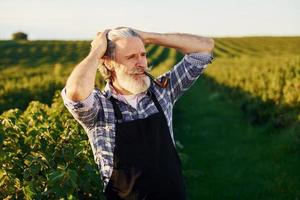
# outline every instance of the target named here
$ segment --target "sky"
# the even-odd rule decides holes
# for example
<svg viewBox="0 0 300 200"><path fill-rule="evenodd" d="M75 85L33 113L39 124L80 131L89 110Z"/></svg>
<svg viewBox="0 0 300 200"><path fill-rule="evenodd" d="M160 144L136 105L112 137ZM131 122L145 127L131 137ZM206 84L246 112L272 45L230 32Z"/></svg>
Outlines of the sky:
<svg viewBox="0 0 300 200"><path fill-rule="evenodd" d="M158 32L162 33L169 32L182 32L214 37L261 36L292 36L296 35L300 36L300 0L204 0L153 0L149 1L135 0L120 1L108 0L50 0L0 0L0 39L10 39L13 32L19 31L26 32L30 40L43 39L89 40L95 37L97 32L109 28L114 28L120 26L132 27L143 31Z"/></svg>

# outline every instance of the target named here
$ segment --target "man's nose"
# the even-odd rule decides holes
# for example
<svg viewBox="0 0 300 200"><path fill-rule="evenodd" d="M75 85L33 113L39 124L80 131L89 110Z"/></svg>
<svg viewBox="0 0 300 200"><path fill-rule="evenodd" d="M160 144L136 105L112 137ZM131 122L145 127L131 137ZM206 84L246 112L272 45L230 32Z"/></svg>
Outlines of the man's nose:
<svg viewBox="0 0 300 200"><path fill-rule="evenodd" d="M146 68L147 66L147 59L146 58L142 56L138 56L138 57L137 61L136 66Z"/></svg>

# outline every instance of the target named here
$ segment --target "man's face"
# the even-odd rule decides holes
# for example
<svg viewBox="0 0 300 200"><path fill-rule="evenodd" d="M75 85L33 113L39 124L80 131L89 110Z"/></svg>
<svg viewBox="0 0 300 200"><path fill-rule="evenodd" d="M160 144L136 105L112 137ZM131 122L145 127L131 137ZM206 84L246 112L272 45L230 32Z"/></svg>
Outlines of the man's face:
<svg viewBox="0 0 300 200"><path fill-rule="evenodd" d="M115 68L115 73L113 74L114 78L122 88L134 94L137 94L146 91L150 85L150 81L149 77L145 76L144 72L147 68L147 64L146 51L143 43L140 38L134 37L129 37L131 38L126 38L115 41L116 45L115 60L117 64Z"/></svg>

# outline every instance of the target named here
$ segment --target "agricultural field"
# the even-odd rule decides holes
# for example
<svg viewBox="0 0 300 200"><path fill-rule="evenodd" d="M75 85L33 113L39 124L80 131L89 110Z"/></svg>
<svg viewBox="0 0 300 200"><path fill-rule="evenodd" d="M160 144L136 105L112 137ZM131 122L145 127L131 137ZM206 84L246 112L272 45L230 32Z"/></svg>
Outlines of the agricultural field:
<svg viewBox="0 0 300 200"><path fill-rule="evenodd" d="M215 54L217 58L212 67L207 70L207 76L215 81L225 89L230 88L230 92L236 94L240 92L243 95L238 95L241 107L254 123L264 123L269 120L279 127L284 127L294 123L300 120L300 94L299 96L300 88L300 38L226 38L224 39L216 39L217 43Z"/></svg>
<svg viewBox="0 0 300 200"><path fill-rule="evenodd" d="M178 101L174 111L174 131L177 147L182 161L189 199L300 199L300 41L300 37L243 37L241 38L215 38L214 62L207 67L204 73L186 94ZM94 162L91 149L85 132L66 110L59 94L74 66L89 53L90 41L0 41L0 193L0 199L102 199L102 185L97 167ZM148 44L147 49L149 66L153 66L151 73L157 76L167 71L182 59L183 55L175 50ZM95 86L102 89L104 82L98 74Z"/></svg>

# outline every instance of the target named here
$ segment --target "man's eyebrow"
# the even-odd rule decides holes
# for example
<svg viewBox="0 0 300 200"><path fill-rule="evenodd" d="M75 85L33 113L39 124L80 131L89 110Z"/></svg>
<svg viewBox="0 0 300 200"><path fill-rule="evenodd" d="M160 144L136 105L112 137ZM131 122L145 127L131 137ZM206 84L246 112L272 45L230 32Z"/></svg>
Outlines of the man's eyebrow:
<svg viewBox="0 0 300 200"><path fill-rule="evenodd" d="M136 54L130 54L125 56L126 57L130 57Z"/></svg>
<svg viewBox="0 0 300 200"><path fill-rule="evenodd" d="M135 55L139 53L133 53L125 56L126 57L130 57ZM146 52L144 51L142 52L140 53L142 54L146 54Z"/></svg>

